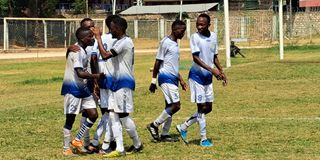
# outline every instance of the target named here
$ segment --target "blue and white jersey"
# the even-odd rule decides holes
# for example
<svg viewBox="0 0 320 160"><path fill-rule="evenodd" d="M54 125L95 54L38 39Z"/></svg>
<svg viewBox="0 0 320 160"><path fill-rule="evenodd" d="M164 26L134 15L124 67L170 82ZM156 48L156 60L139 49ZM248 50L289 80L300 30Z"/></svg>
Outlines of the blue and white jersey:
<svg viewBox="0 0 320 160"><path fill-rule="evenodd" d="M198 55L201 60L206 64L211 67L214 67L214 55L218 54L218 44L217 37L216 33L212 32L210 32L210 36L206 37L197 32L197 33L192 34L191 38L190 39L190 43L191 51L193 55ZM189 73L189 78L190 78L194 80L198 83L202 85L208 85L212 83L212 73L203 68L194 62L193 63Z"/></svg>
<svg viewBox="0 0 320 160"><path fill-rule="evenodd" d="M159 86L163 83L169 83L178 86L179 70L179 48L177 42L176 42L172 40L167 36L161 40L158 50L156 58L157 60L161 60L162 62L160 65L158 78Z"/></svg>
<svg viewBox="0 0 320 160"><path fill-rule="evenodd" d="M136 89L135 88L134 69L134 46L133 42L131 38L127 36L126 36L121 39L117 40L116 40L112 48L110 49L114 51L113 53L112 51L114 57L110 58L112 63L113 71L113 80L111 90L115 92L116 91L122 88L128 88L132 90Z"/></svg>
<svg viewBox="0 0 320 160"><path fill-rule="evenodd" d="M99 73L103 73L105 74L105 78L99 82L99 84L100 88L105 89L111 89L112 83L112 77L113 69L111 59L105 60L103 60L99 50L97 40L96 42L93 47L94 47L98 58ZM103 45L105 50L110 51L111 47L113 46L116 39L112 38L112 37L111 33L107 33L101 36L101 37Z"/></svg>
<svg viewBox="0 0 320 160"><path fill-rule="evenodd" d="M87 72L88 66L89 55L87 55L85 50L81 47L79 46L81 51L77 52L69 52L69 54L67 58L66 64L64 77L61 91L61 95L70 94L78 98L84 98L90 96L91 94L87 85L87 80L79 77L78 76L75 69L80 68Z"/></svg>

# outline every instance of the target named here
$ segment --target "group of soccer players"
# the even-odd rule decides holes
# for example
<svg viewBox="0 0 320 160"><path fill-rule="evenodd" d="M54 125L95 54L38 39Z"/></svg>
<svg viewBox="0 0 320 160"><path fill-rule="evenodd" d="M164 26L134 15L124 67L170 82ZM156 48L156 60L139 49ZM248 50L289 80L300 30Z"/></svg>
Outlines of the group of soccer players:
<svg viewBox="0 0 320 160"><path fill-rule="evenodd" d="M81 21L81 25L76 32L77 43L69 47L66 56L66 65L64 78L61 93L64 97L64 112L66 119L63 129L64 141L64 146L63 155L68 156L76 155L75 152L80 153L102 153L104 157L110 158L123 156L127 154L142 152L143 146L138 135L135 124L129 114L133 112L133 92L135 88L135 82L133 70L134 54L134 45L131 38L126 35L127 23L125 19L117 15L107 16L106 23L110 33L103 34L90 18L86 18ZM223 84L227 85L227 79L220 64L217 56L218 50L216 33L208 31L210 24L210 17L206 14L201 14L197 19L196 25L198 32L194 33L190 40L190 44L194 63L189 73L189 83L191 94L191 101L197 104L198 109L191 117L182 124L175 126L184 142L188 144L187 135L187 128L197 121L199 123L201 139L200 145L206 147L211 147L213 144L206 138L206 130L205 115L212 110L213 95L212 76L215 76L219 80L223 80ZM173 114L180 110L180 99L178 85L179 81L183 90L187 90L187 86L179 72L179 56L180 52L177 40L183 38L186 28L184 21L177 20L172 23L172 33L161 40L154 66L151 84L149 90L154 93L156 88L157 75L159 84L165 98L165 108L158 118L148 125L147 128L156 142L161 141L175 141L169 134ZM96 107L99 103L102 115L98 125L93 140L90 141L89 130L98 118L98 113ZM76 115L82 112L82 116L80 125L80 129L73 140L71 137L71 132ZM122 127L126 130L134 144L125 151L123 143ZM103 143L99 151L99 141L104 131L105 133ZM158 126L163 125L161 136L159 136Z"/></svg>

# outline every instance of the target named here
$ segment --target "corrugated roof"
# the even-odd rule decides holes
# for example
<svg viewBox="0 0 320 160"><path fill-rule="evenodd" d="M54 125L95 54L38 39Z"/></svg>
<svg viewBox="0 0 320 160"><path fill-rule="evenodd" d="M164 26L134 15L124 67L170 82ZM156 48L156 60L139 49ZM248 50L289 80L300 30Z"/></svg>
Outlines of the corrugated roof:
<svg viewBox="0 0 320 160"><path fill-rule="evenodd" d="M141 14L155 14L174 13L179 13L180 11L180 5L155 5L153 6L133 6L121 12L120 14L124 15ZM205 3L201 4L187 4L183 5L182 10L182 12L198 12L207 11L217 5L219 4L217 3Z"/></svg>

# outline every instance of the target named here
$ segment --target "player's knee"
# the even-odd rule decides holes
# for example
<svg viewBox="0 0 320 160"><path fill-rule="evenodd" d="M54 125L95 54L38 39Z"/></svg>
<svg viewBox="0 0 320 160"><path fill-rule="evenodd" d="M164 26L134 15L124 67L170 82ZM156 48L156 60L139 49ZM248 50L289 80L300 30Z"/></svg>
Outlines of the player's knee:
<svg viewBox="0 0 320 160"><path fill-rule="evenodd" d="M129 113L119 113L119 118L123 118L129 116Z"/></svg>
<svg viewBox="0 0 320 160"><path fill-rule="evenodd" d="M207 114L211 112L212 111L212 107L206 107L205 109L204 107L203 113Z"/></svg>
<svg viewBox="0 0 320 160"><path fill-rule="evenodd" d="M181 107L179 106L181 106L179 101L178 103L177 101L177 103L173 103L172 108L172 112L173 114L179 111Z"/></svg>

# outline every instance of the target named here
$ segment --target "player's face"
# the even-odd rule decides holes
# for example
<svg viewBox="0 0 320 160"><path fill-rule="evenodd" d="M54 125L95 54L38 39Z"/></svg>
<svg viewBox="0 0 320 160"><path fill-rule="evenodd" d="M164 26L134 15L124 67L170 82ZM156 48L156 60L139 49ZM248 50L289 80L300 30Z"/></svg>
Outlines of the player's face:
<svg viewBox="0 0 320 160"><path fill-rule="evenodd" d="M93 46L95 41L93 32L91 30L85 37L83 40L84 43L88 46Z"/></svg>
<svg viewBox="0 0 320 160"><path fill-rule="evenodd" d="M120 34L120 30L118 26L112 22L111 21L110 27L110 31L112 35L112 38L115 38L119 37Z"/></svg>
<svg viewBox="0 0 320 160"><path fill-rule="evenodd" d="M178 25L176 26L175 27L173 33L176 38L178 39L182 39L185 33L186 27L185 25Z"/></svg>
<svg viewBox="0 0 320 160"><path fill-rule="evenodd" d="M197 27L198 32L202 34L208 31L208 28L210 25L208 22L207 18L203 17L198 17L197 20L196 25L196 29Z"/></svg>

